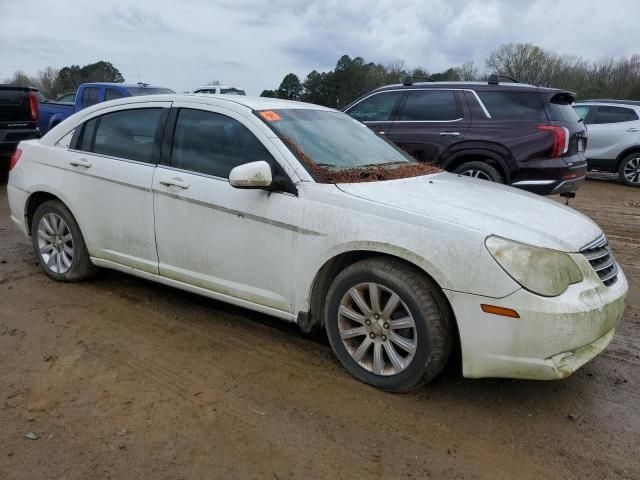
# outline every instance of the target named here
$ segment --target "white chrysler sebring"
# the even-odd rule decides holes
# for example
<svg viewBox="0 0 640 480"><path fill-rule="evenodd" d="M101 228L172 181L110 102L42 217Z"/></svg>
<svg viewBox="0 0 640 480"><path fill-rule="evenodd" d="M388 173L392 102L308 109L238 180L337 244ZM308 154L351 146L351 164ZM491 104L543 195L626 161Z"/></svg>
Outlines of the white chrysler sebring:
<svg viewBox="0 0 640 480"><path fill-rule="evenodd" d="M452 352L460 352L465 377L564 378L608 347L622 314L628 285L598 225L569 207L505 186L437 171L414 160L349 116L320 106L271 99L193 95L159 95L152 98L137 97L101 103L71 116L41 139L22 142L12 160L8 190L12 219L30 237L43 272L57 281L80 281L103 266L296 322L306 331L324 327L339 362L358 379L388 391L410 391L440 373Z"/></svg>

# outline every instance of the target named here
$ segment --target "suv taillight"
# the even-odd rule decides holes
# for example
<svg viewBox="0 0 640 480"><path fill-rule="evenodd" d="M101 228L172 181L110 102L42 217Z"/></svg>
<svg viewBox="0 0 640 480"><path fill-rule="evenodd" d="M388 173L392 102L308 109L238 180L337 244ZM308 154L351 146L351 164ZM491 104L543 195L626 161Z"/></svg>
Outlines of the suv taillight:
<svg viewBox="0 0 640 480"><path fill-rule="evenodd" d="M9 171L11 171L17 164L20 158L22 153L21 149L17 148L11 157L9 163Z"/></svg>
<svg viewBox="0 0 640 480"><path fill-rule="evenodd" d="M31 121L38 121L39 113L39 105L38 98L35 92L29 92L28 96L29 98L29 102Z"/></svg>
<svg viewBox="0 0 640 480"><path fill-rule="evenodd" d="M551 133L553 137L553 141L551 153L551 158L559 157L568 152L569 144L569 132L567 128L563 127L547 125L538 125L536 129L543 131L547 131Z"/></svg>

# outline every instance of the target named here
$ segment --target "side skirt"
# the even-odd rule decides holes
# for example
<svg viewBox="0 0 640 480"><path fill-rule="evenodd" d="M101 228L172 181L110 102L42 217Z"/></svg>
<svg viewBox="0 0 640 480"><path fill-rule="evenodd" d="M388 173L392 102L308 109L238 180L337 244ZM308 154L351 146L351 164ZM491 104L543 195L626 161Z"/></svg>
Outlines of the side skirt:
<svg viewBox="0 0 640 480"><path fill-rule="evenodd" d="M191 285L158 275L139 270L107 260L91 257L91 261L95 266L118 271L135 276L158 283L217 300L222 302L227 303L269 315L291 322L296 322L297 318L294 314L254 303L224 294Z"/></svg>

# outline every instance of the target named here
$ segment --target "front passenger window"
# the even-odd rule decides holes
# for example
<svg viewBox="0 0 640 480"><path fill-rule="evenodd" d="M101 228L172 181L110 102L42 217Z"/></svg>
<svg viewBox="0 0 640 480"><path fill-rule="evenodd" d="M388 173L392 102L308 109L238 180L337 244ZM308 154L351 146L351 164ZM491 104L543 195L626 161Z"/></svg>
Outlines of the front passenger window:
<svg viewBox="0 0 640 480"><path fill-rule="evenodd" d="M228 178L230 172L234 167L248 163L263 160L273 165L272 156L260 141L241 123L224 115L200 110L186 109L180 109L175 127L171 157L171 165L178 168L223 178Z"/></svg>
<svg viewBox="0 0 640 480"><path fill-rule="evenodd" d="M395 92L386 92L375 94L367 98L350 108L346 113L358 120L362 122L375 121L389 121L395 107L403 94L400 90Z"/></svg>

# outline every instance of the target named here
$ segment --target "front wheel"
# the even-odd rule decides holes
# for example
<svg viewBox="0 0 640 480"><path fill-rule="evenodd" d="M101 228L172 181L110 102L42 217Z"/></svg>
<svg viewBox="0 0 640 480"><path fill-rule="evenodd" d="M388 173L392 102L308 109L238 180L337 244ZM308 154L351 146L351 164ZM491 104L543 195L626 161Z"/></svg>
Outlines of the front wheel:
<svg viewBox="0 0 640 480"><path fill-rule="evenodd" d="M498 170L490 164L478 161L471 161L458 166L454 171L454 173L499 183L504 183L504 179Z"/></svg>
<svg viewBox="0 0 640 480"><path fill-rule="evenodd" d="M624 158L621 163L618 172L620 180L626 185L631 186L640 187L640 153L634 153Z"/></svg>
<svg viewBox="0 0 640 480"><path fill-rule="evenodd" d="M329 341L338 359L347 370L359 380L388 391L403 392L415 389L434 378L446 365L452 343L451 314L440 290L419 270L398 260L379 257L360 261L348 267L335 278L329 289L325 305L325 324Z"/></svg>

